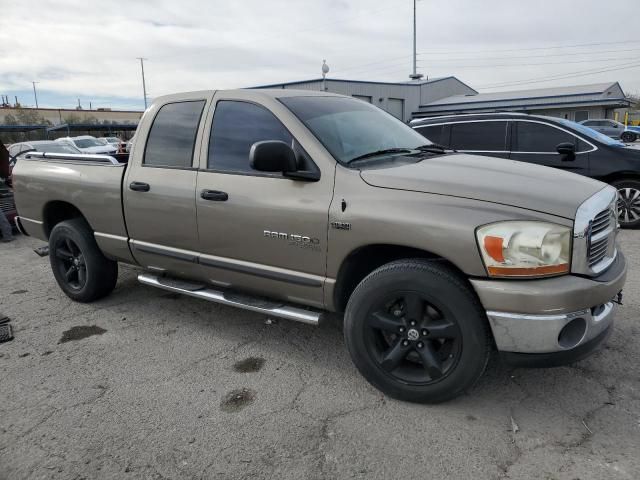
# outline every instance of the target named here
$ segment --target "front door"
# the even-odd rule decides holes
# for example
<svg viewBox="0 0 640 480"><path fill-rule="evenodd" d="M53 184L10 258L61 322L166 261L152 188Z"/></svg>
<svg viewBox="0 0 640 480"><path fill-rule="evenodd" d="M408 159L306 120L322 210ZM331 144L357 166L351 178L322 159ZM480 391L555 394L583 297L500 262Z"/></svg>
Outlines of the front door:
<svg viewBox="0 0 640 480"><path fill-rule="evenodd" d="M513 121L513 139L510 157L512 159L561 169L588 176L589 172L588 151L592 149L590 145L584 142L570 132L550 124L538 121L522 120ZM576 149L576 153L572 160L557 152L557 146L562 143L573 143Z"/></svg>
<svg viewBox="0 0 640 480"><path fill-rule="evenodd" d="M127 175L123 187L125 216L133 254L136 260L145 267L159 271L165 271L184 276L192 276L198 272L197 259L199 245L196 216L195 193L197 170L194 166L194 153L201 137L200 121L205 109L206 99L186 96L185 100L152 107L142 120L139 132L149 131L147 138L138 138L129 163ZM150 128L142 123L153 122Z"/></svg>
<svg viewBox="0 0 640 480"><path fill-rule="evenodd" d="M234 289L265 294L272 297L321 306L326 268L328 212L332 196L334 171L322 171L319 182L288 179L279 173L265 173L254 170L250 165L249 152L255 142L269 140L281 140L293 146L301 170L319 169L287 127L265 106L242 100L243 95L230 93L216 99L208 145L203 145L201 167L197 182L196 197L201 256L200 261L203 274L213 284Z"/></svg>

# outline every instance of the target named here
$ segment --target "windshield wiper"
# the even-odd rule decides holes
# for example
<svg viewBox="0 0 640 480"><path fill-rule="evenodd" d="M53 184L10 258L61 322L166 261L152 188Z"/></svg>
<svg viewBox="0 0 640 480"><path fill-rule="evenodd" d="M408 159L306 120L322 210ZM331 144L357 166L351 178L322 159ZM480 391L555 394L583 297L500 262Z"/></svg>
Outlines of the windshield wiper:
<svg viewBox="0 0 640 480"><path fill-rule="evenodd" d="M411 153L413 150L406 148L390 148L388 149L383 149L367 153L353 158L348 161L347 164L351 163L351 162L359 160L373 157L387 154L402 153Z"/></svg>
<svg viewBox="0 0 640 480"><path fill-rule="evenodd" d="M421 151L421 152L438 153L445 153L448 149L445 147L441 145L433 143L434 144L427 144L416 147L415 149Z"/></svg>

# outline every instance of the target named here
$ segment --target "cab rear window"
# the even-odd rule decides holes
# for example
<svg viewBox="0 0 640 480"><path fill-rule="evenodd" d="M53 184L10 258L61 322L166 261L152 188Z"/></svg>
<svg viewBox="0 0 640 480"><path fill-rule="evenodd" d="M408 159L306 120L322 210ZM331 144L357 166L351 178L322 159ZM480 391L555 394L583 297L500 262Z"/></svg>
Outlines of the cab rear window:
<svg viewBox="0 0 640 480"><path fill-rule="evenodd" d="M155 118L148 137L142 165L150 166L180 168L192 168L193 154L197 132L205 101L201 101L190 101L170 103L161 107Z"/></svg>

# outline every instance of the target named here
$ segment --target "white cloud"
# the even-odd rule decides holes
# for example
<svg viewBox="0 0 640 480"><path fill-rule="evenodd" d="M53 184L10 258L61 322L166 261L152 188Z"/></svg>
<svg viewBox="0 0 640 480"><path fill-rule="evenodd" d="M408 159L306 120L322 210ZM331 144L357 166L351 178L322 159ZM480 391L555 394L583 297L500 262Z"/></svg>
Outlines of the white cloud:
<svg viewBox="0 0 640 480"><path fill-rule="evenodd" d="M319 76L322 59L326 58L334 77L405 81L411 69L411 0L249 0L227 1L173 0L149 1L113 0L104 2L25 0L2 6L0 93L29 90L31 80L39 80L38 89L63 95L132 98L141 96L138 56L148 57L145 67L150 97L185 90L240 87ZM419 2L418 43L420 71L431 76L455 75L473 86L500 83L563 74L632 62L640 52L636 15L615 15L615 22L610 21L601 1L540 0L533 2L498 0L425 0ZM538 87L619 80L628 92L640 92L639 68L532 85ZM531 50L507 52L503 50L546 46L627 41L635 42L556 50ZM637 6L634 0L620 0L616 5L617 12L634 12ZM569 52L583 54L567 56L545 56ZM520 66L478 67L508 63Z"/></svg>

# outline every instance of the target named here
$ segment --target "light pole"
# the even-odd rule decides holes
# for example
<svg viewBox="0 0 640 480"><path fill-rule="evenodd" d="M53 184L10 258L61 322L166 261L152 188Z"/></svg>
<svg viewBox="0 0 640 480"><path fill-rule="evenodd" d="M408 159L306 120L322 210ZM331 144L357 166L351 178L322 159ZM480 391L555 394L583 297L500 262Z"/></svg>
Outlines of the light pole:
<svg viewBox="0 0 640 480"><path fill-rule="evenodd" d="M417 63L416 40L416 6L417 0L413 0L413 73L409 77L413 80L418 80L424 76L417 73Z"/></svg>
<svg viewBox="0 0 640 480"><path fill-rule="evenodd" d="M140 61L142 77L143 91L144 99L145 111L147 108L147 98L146 87L144 69L144 60L146 60L146 58L141 57L137 57Z"/></svg>
<svg viewBox="0 0 640 480"><path fill-rule="evenodd" d="M327 91L326 84L326 75L329 71L329 67L326 63L326 60L323 60L322 69L322 89L323 91Z"/></svg>
<svg viewBox="0 0 640 480"><path fill-rule="evenodd" d="M37 93L36 88L36 83L40 83L41 82L32 81L33 87L35 101L36 107L37 110L39 108L38 103Z"/></svg>

